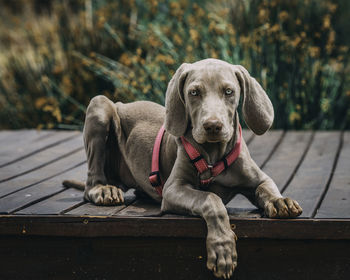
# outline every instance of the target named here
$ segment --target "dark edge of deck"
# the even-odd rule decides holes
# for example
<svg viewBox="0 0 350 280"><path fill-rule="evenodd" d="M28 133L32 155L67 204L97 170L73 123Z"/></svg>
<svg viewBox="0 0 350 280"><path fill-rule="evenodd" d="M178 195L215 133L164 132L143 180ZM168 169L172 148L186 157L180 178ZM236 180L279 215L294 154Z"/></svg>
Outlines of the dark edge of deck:
<svg viewBox="0 0 350 280"><path fill-rule="evenodd" d="M124 236L135 237L175 237L204 238L206 235L206 228L205 223L202 219L195 217L137 217L115 216L74 216L68 215L64 216L50 215L38 216L0 215L0 235L29 236L50 236L73 237L120 237ZM350 239L350 219L294 219L242 218L231 218L230 222L236 233L239 238L295 239L313 239L346 240Z"/></svg>

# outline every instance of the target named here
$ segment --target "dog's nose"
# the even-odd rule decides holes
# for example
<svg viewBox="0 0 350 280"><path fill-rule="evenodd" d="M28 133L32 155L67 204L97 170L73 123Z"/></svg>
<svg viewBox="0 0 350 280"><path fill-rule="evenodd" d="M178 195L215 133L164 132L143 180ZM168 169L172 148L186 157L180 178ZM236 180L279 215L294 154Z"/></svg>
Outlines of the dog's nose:
<svg viewBox="0 0 350 280"><path fill-rule="evenodd" d="M222 130L223 124L219 120L215 119L209 119L203 123L203 126L206 132L211 133L218 133Z"/></svg>

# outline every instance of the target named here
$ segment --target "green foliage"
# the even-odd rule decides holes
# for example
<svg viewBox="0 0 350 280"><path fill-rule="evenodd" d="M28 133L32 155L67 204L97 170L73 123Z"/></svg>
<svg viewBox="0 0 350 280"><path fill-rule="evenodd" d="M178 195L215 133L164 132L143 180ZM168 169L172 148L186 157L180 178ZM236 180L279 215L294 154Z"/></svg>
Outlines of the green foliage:
<svg viewBox="0 0 350 280"><path fill-rule="evenodd" d="M0 45L0 113L0 128L38 127L81 128L83 124L84 111L90 99L97 94L103 94L115 101L151 100L163 104L167 83L181 62L191 62L210 57L219 58L234 64L242 64L263 85L275 106L275 128L294 128L337 129L350 128L349 48L345 33L347 21L342 20L350 13L347 1L315 0L267 0L263 1L245 0L192 1L148 0L125 1L53 1L49 8L50 14L29 12L34 5L28 5L26 13L19 15L1 11L0 15L6 24L0 26Z"/></svg>

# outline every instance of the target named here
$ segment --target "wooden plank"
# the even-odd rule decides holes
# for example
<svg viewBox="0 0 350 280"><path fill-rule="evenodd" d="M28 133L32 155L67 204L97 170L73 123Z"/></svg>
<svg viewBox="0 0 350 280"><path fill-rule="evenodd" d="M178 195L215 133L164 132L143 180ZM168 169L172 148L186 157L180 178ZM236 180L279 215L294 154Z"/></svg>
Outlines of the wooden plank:
<svg viewBox="0 0 350 280"><path fill-rule="evenodd" d="M258 166L261 166L268 160L278 147L284 135L283 131L279 130L271 131L261 136L255 136L253 140L249 146L250 156L254 159ZM230 202L225 205L227 209L229 214L233 216L238 215L242 216L246 214L248 218L252 213L254 217L255 216L260 215L256 211L257 208L245 197L242 195L236 195Z"/></svg>
<svg viewBox="0 0 350 280"><path fill-rule="evenodd" d="M81 163L86 159L85 151L82 149L78 151L70 154L68 156L61 159L50 164L19 177L17 177L8 181L0 183L0 198L22 189L26 188L44 181L49 179L71 169Z"/></svg>
<svg viewBox="0 0 350 280"><path fill-rule="evenodd" d="M12 213L18 211L39 201L61 192L66 189L62 184L63 179L68 179L85 180L87 172L87 164L83 164L79 166L52 178L48 180L24 189L7 196L0 199L0 213Z"/></svg>
<svg viewBox="0 0 350 280"><path fill-rule="evenodd" d="M50 131L26 130L18 130L20 131L15 130L5 138L1 140L0 151L0 165L6 164L6 162L11 161L17 157L16 154L18 153L20 157L25 151L26 146L30 143L40 142L42 137L46 137L50 138L55 133Z"/></svg>
<svg viewBox="0 0 350 280"><path fill-rule="evenodd" d="M45 135L46 136L52 134L52 131L46 130L24 129L20 129L22 130L1 131L0 134L1 138L0 139L1 143L1 147L5 145L10 147L11 148L16 148L17 144L23 144L29 141L34 141L39 138Z"/></svg>
<svg viewBox="0 0 350 280"><path fill-rule="evenodd" d="M275 150L279 143L282 139L284 134L284 132L280 130L274 130L268 132L261 136L255 136L252 142L250 143L249 147L249 151L251 156L256 163L257 165L261 167L269 157Z"/></svg>
<svg viewBox="0 0 350 280"><path fill-rule="evenodd" d="M320 207L317 212L315 218L350 218L350 132L344 132L343 139L342 148L339 154L339 158L336 167L332 180L330 183L329 188Z"/></svg>
<svg viewBox="0 0 350 280"><path fill-rule="evenodd" d="M64 215L30 215L0 215L0 236L4 235L23 236L44 236L111 237L121 236L134 237L146 236L161 237L168 237L205 238L207 233L206 225L203 219L192 217L143 217L121 216L95 217ZM231 218L229 222L235 226L235 231L239 238L258 238L281 239L310 239L319 240L323 239L336 240L350 240L350 219L339 219L335 220L323 219L293 219L241 218Z"/></svg>
<svg viewBox="0 0 350 280"><path fill-rule="evenodd" d="M283 194L287 197L290 197L298 201L303 209L302 217L308 218L312 216L326 188L328 180L330 177L336 156L340 143L340 132L316 132L314 139L307 153L296 174Z"/></svg>
<svg viewBox="0 0 350 280"><path fill-rule="evenodd" d="M139 199L121 211L116 214L118 216L126 216L131 217L129 216L136 217L150 217L161 216L162 214L160 207L160 204L157 203L149 199Z"/></svg>
<svg viewBox="0 0 350 280"><path fill-rule="evenodd" d="M21 132L17 132L15 135L23 141L25 142L21 143L17 140L13 140L15 145L14 147L9 147L6 145L1 145L0 152L0 167L10 164L25 158L31 156L36 153L49 148L56 145L60 143L68 140L73 137L77 137L80 133L76 131L45 131L38 134L36 138L32 139L28 139Z"/></svg>
<svg viewBox="0 0 350 280"><path fill-rule="evenodd" d="M91 203L86 203L65 213L65 214L70 215L77 215L81 216L85 215L96 216L108 216L113 215L125 208L129 204L133 203L136 198L135 194L134 193L134 189L130 189L126 192L124 192L124 203L123 205L115 206L97 206Z"/></svg>
<svg viewBox="0 0 350 280"><path fill-rule="evenodd" d="M24 214L29 215L50 215L59 214L65 210L80 203L84 203L83 196L83 191L71 188L70 188L53 196L49 198L32 205L15 213L22 215Z"/></svg>
<svg viewBox="0 0 350 280"><path fill-rule="evenodd" d="M266 164L262 170L271 177L274 181L278 187L281 192L290 180L296 171L300 164L309 146L312 135L312 132L308 131L288 131L285 136L283 140L270 159Z"/></svg>
<svg viewBox="0 0 350 280"><path fill-rule="evenodd" d="M251 204L247 198L240 194L238 194L238 199L237 197L235 198L237 202L238 206L234 204L233 200L230 201L233 201L233 203L228 206L226 205L227 212L230 218L260 218L263 214L261 210L257 208L252 204Z"/></svg>
<svg viewBox="0 0 350 280"><path fill-rule="evenodd" d="M0 130L0 141L1 141L7 138L7 137L11 137L11 134L14 134L15 131L13 130Z"/></svg>
<svg viewBox="0 0 350 280"><path fill-rule="evenodd" d="M4 182L23 175L32 171L40 168L53 162L60 158L64 157L79 150L83 149L83 143L81 135L80 137L76 137L67 141L62 142L48 149L43 150L35 154L35 156L28 157L9 165L4 166L1 170L0 177L0 183Z"/></svg>

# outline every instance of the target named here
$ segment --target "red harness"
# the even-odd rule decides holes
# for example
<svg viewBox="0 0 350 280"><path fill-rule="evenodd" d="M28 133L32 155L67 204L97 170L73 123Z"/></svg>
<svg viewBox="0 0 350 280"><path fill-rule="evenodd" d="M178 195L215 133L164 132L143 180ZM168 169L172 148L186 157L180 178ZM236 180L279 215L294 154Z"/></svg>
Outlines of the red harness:
<svg viewBox="0 0 350 280"><path fill-rule="evenodd" d="M206 185L210 184L212 180L230 166L238 157L241 151L242 141L242 132L240 124L239 127L239 136L236 143L234 147L229 154L219 161L213 165L209 165L203 157L193 145L191 145L182 135L181 140L183 145L190 159L192 164L196 167L199 176L208 170L210 170L210 178L206 179L200 180L200 185ZM152 157L152 170L150 174L149 179L151 184L156 190L159 195L162 196L162 191L164 184L160 176L159 165L159 160L160 148L165 129L163 125L159 131L155 141Z"/></svg>

